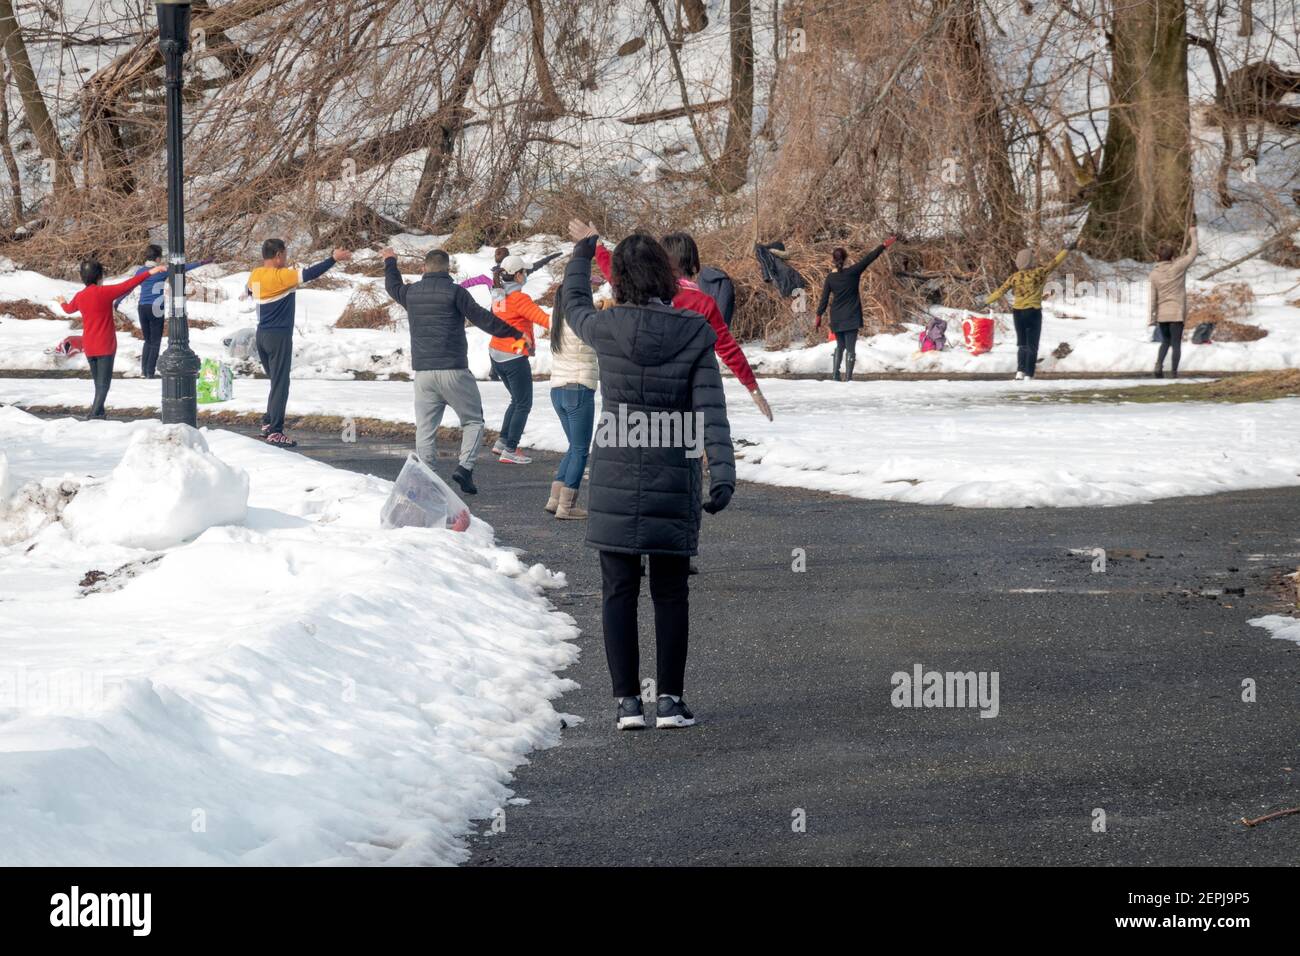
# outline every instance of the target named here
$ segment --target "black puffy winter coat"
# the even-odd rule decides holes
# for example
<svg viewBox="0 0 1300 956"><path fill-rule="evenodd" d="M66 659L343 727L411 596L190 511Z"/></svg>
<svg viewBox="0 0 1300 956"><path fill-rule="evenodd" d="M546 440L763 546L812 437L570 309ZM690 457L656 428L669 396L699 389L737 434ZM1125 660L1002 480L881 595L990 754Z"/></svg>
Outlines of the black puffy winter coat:
<svg viewBox="0 0 1300 956"><path fill-rule="evenodd" d="M701 315L665 304L621 305L600 312L594 308L590 285L592 241L578 242L565 274L561 294L568 327L596 351L599 359L602 412L596 427L591 463L587 545L606 552L696 555L702 514L701 447L707 454L712 484L735 486L735 466L723 386L714 351L715 333Z"/></svg>
<svg viewBox="0 0 1300 956"><path fill-rule="evenodd" d="M409 284L404 283L394 258L385 259L385 287L390 296L407 310L411 340L411 359L413 371L468 368L465 323L466 319L490 335L518 338L523 334L477 304L468 290L455 283L448 272L427 272L419 281Z"/></svg>

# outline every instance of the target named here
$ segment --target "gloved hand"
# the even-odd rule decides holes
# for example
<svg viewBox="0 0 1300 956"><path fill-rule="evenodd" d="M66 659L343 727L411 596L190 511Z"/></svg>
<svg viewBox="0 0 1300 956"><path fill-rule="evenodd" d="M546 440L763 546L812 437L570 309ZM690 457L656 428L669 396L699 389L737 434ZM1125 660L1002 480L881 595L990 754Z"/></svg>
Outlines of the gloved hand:
<svg viewBox="0 0 1300 956"><path fill-rule="evenodd" d="M822 317L819 313L815 318L814 326L813 327L815 331L821 327Z"/></svg>
<svg viewBox="0 0 1300 956"><path fill-rule="evenodd" d="M724 509L730 501L734 491L733 485L725 484L712 484L710 488L710 498L703 505L703 509L710 514L715 514Z"/></svg>
<svg viewBox="0 0 1300 956"><path fill-rule="evenodd" d="M527 350L527 339L521 336L516 339L511 350L520 355L526 354Z"/></svg>
<svg viewBox="0 0 1300 956"><path fill-rule="evenodd" d="M884 239L883 244L886 249L887 249L891 246L896 242L897 242L899 237L896 235L890 235Z"/></svg>

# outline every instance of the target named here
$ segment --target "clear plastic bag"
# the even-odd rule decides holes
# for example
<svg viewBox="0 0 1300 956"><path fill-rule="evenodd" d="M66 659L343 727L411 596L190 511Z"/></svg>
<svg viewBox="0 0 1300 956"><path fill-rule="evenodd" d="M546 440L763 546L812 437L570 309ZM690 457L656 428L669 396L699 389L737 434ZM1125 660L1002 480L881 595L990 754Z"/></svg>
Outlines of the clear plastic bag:
<svg viewBox="0 0 1300 956"><path fill-rule="evenodd" d="M470 525L470 510L448 485L425 463L413 452L408 457L381 512L381 526L385 528L408 527L446 528L456 531L465 531Z"/></svg>

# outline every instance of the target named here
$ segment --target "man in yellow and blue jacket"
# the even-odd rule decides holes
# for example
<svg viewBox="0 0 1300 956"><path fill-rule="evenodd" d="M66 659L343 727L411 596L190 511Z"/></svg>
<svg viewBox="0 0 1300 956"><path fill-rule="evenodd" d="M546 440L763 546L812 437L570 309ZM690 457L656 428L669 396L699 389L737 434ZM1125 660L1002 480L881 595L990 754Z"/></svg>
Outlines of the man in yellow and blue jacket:
<svg viewBox="0 0 1300 956"><path fill-rule="evenodd" d="M297 443L283 433L292 359L297 287L321 276L337 263L351 259L351 252L341 248L335 249L332 255L321 262L306 268L289 267L286 243L280 239L267 239L262 246L263 265L251 271L246 289L256 303L258 319L256 338L257 351L264 371L271 383L266 414L263 420L262 433L268 443L293 448Z"/></svg>

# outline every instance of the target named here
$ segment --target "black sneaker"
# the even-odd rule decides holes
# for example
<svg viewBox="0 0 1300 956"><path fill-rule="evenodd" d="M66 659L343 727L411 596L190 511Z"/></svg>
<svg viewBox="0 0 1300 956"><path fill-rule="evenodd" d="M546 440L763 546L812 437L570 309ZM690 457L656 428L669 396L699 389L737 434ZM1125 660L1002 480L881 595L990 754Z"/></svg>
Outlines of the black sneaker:
<svg viewBox="0 0 1300 956"><path fill-rule="evenodd" d="M453 472L451 476L454 482L458 485L462 492L468 495L474 495L478 493L478 489L472 478L472 470L465 469L463 466L458 466Z"/></svg>
<svg viewBox="0 0 1300 956"><path fill-rule="evenodd" d="M641 698L637 697L618 698L616 717L616 729L623 730L644 729L646 725Z"/></svg>
<svg viewBox="0 0 1300 956"><path fill-rule="evenodd" d="M675 700L667 695L660 695L657 702L657 713L656 728L681 728L695 725L695 718L685 703L684 698Z"/></svg>

